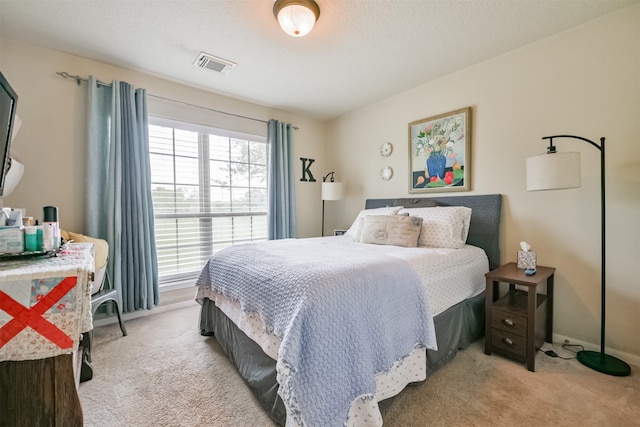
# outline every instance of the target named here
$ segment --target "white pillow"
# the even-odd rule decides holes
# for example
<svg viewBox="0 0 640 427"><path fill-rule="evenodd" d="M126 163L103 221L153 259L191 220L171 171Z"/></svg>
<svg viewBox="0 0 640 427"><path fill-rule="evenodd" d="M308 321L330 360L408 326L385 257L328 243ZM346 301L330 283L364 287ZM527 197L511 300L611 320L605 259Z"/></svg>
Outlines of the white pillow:
<svg viewBox="0 0 640 427"><path fill-rule="evenodd" d="M344 235L349 237L354 241L358 242L360 241L363 224L363 217L370 215L394 215L398 213L404 207L400 206L396 206L392 207L386 207L369 209L361 210L352 224Z"/></svg>
<svg viewBox="0 0 640 427"><path fill-rule="evenodd" d="M368 215L363 218L363 227L360 242L383 245L391 245L407 247L417 247L418 240L421 230L423 218L400 215Z"/></svg>
<svg viewBox="0 0 640 427"><path fill-rule="evenodd" d="M420 217L423 219L422 228L418 243L418 246L445 248L461 248L465 246L468 234L471 216L471 208L459 206L449 206L443 207L440 206L436 207L418 208L402 209L398 214L408 213L412 216Z"/></svg>

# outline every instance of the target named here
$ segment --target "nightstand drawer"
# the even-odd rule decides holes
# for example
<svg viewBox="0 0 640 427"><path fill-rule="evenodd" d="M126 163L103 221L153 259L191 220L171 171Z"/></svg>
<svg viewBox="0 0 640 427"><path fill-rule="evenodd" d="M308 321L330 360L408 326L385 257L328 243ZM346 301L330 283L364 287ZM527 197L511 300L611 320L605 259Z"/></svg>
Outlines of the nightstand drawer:
<svg viewBox="0 0 640 427"><path fill-rule="evenodd" d="M510 312L509 312L494 308L492 310L491 327L525 337L527 328L527 317Z"/></svg>
<svg viewBox="0 0 640 427"><path fill-rule="evenodd" d="M526 340L524 336L517 335L494 328L492 332L492 344L495 349L501 349L513 354L524 357L526 356Z"/></svg>

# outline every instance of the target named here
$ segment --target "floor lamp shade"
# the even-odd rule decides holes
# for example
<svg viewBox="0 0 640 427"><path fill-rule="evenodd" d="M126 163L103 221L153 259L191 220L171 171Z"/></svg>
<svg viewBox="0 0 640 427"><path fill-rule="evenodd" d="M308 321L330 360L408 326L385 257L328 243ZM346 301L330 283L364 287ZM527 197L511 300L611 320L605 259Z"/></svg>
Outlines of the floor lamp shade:
<svg viewBox="0 0 640 427"><path fill-rule="evenodd" d="M531 191L561 189L576 188L581 187L581 172L580 153L576 152L560 153L550 153L528 158L526 162L526 179L527 191Z"/></svg>
<svg viewBox="0 0 640 427"><path fill-rule="evenodd" d="M338 182L322 182L322 200L340 200L342 196L342 184Z"/></svg>

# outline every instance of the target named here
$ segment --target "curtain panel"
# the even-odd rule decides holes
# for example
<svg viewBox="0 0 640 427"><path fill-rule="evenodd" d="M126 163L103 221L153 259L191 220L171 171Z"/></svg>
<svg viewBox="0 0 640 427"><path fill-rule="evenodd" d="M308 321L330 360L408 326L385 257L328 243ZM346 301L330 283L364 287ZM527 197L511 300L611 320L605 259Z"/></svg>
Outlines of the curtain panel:
<svg viewBox="0 0 640 427"><path fill-rule="evenodd" d="M148 133L148 119L145 89L134 89L129 83L114 81L111 86L100 84L90 75L88 85L88 156L87 179L87 229L89 235L107 240L109 244L109 259L107 270L122 301L123 313L142 309L151 309L159 303L158 274L152 201Z"/></svg>
<svg viewBox="0 0 640 427"><path fill-rule="evenodd" d="M277 239L296 238L295 195L295 190L293 156L293 146L292 125L272 119L268 122L268 131L267 140L269 147L268 176L268 209L267 216L269 240Z"/></svg>

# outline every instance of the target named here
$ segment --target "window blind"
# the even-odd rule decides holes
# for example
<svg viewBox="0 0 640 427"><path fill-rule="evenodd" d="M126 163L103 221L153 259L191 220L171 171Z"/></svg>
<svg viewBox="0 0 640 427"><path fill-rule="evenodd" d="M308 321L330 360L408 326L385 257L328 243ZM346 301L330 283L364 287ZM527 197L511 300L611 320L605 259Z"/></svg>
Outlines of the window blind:
<svg viewBox="0 0 640 427"><path fill-rule="evenodd" d="M211 255L228 246L267 239L267 146L265 137L250 135L188 123L150 117L149 134L153 200L160 287L195 278Z"/></svg>

